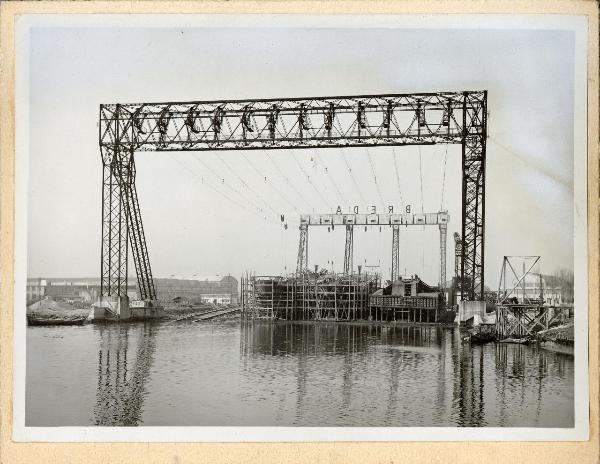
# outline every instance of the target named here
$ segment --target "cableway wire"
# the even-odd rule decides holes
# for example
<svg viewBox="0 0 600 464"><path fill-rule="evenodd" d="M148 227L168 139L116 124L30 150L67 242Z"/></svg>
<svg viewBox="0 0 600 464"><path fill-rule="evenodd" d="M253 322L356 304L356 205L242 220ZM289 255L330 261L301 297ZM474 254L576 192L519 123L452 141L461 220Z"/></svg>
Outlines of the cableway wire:
<svg viewBox="0 0 600 464"><path fill-rule="evenodd" d="M315 149L315 155L321 162L325 169L325 172L330 179L332 184L334 187L338 195L341 200L342 204L346 204L346 200L338 186L326 163L325 162L323 157L319 154L318 150Z"/></svg>
<svg viewBox="0 0 600 464"><path fill-rule="evenodd" d="M446 169L448 150L448 146L446 143L445 148L445 152L443 170L442 190L441 194L441 198L440 211L443 211L444 201L445 184L446 174Z"/></svg>
<svg viewBox="0 0 600 464"><path fill-rule="evenodd" d="M419 158L419 166L420 182L421 204L421 214L424 214L424 201L423 192L422 159L421 147L419 144L418 148ZM422 246L422 267L423 273L425 270L424 247L423 248ZM423 232L425 232L425 225L423 225Z"/></svg>
<svg viewBox="0 0 600 464"><path fill-rule="evenodd" d="M419 156L419 164L420 184L421 204L421 212L423 215L424 211L424 205L423 186L422 165L422 157L421 148L419 144L418 148Z"/></svg>
<svg viewBox="0 0 600 464"><path fill-rule="evenodd" d="M228 183L225 183L225 179L202 159L194 154L194 158L197 161L214 175L215 175L217 179L221 179L221 184L225 186L240 197L242 201L246 201L252 205L255 208L262 214L263 214L262 208L257 205L250 199L246 197L238 190Z"/></svg>
<svg viewBox="0 0 600 464"><path fill-rule="evenodd" d="M300 193L297 189L291 182L290 180L274 161L270 155L268 151L265 152L265 153L267 157L271 162L290 188L293 189L297 196L307 205L308 205L309 209L312 209L312 207Z"/></svg>
<svg viewBox="0 0 600 464"><path fill-rule="evenodd" d="M398 190L400 201L401 211L403 210L404 206L404 204L402 196L402 192L399 173L397 161L397 156L394 145L393 147L392 145L392 153L394 164L396 178Z"/></svg>
<svg viewBox="0 0 600 464"><path fill-rule="evenodd" d="M557 173L550 170L546 165L542 164L533 164L532 161L522 154L518 154L508 147L496 139L492 135L488 135L488 140L492 141L496 145L507 153L516 158L519 162L529 166L535 169L543 174L564 185L572 189L572 185L569 187L570 183L571 185L573 181L566 178Z"/></svg>
<svg viewBox="0 0 600 464"><path fill-rule="evenodd" d="M357 182L352 172L351 168L342 148L340 146L340 150L339 152L346 165L348 172L359 195L361 200L366 207L367 203L364 198Z"/></svg>
<svg viewBox="0 0 600 464"><path fill-rule="evenodd" d="M267 208L271 210L277 217L279 214L276 210L272 208L270 204L265 201L255 190L251 188L237 172L223 159L219 153L216 153L217 158L221 161L234 176L237 177L244 187L251 192L257 197L260 202L267 206Z"/></svg>
<svg viewBox="0 0 600 464"><path fill-rule="evenodd" d="M298 212L298 209L294 203L288 199L286 195L285 195L265 176L256 168L255 163L250 162L247 157L245 153L242 152L242 155L246 161L259 177L262 181L263 180L270 185L277 195L277 198L279 198L290 205L291 205L294 211Z"/></svg>
<svg viewBox="0 0 600 464"><path fill-rule="evenodd" d="M232 203L246 211L249 211L244 205L233 199L224 193L220 191L205 181L205 179L192 170L187 166L180 160L176 158L173 154L169 153L169 154L183 169L194 177L200 180L202 184L207 186L216 193L222 197L226 200Z"/></svg>
<svg viewBox="0 0 600 464"><path fill-rule="evenodd" d="M173 154L169 153L172 158L180 165L184 171L201 181L201 185L205 185L226 200L250 214L254 214L243 204L235 200L209 183L208 181L191 169L184 163L180 160L176 158ZM270 219L266 216L261 215L265 220L273 225L281 226L280 222Z"/></svg>
<svg viewBox="0 0 600 464"><path fill-rule="evenodd" d="M310 177L306 172L296 157L295 153L292 149L292 154L291 152L292 157L300 169L303 174L307 179L309 183L323 202L330 210L332 209L328 201L324 198L322 194L316 187L310 178Z"/></svg>
<svg viewBox="0 0 600 464"><path fill-rule="evenodd" d="M377 179L371 155L369 150L368 147L364 147L367 153L369 162L371 169L372 174L376 188L382 207L386 208L385 207L386 205L383 199L379 185L377 181Z"/></svg>
<svg viewBox="0 0 600 464"><path fill-rule="evenodd" d="M317 185L322 189L322 193L325 199L327 199L328 205L331 201L335 205L339 206L339 204L336 200L334 193L330 189L330 184L329 180L325 177L326 171L324 170L322 171L319 165L319 158L311 153L310 158L312 170L312 176L313 182ZM313 149L315 153L318 150ZM321 176L319 179L319 175Z"/></svg>

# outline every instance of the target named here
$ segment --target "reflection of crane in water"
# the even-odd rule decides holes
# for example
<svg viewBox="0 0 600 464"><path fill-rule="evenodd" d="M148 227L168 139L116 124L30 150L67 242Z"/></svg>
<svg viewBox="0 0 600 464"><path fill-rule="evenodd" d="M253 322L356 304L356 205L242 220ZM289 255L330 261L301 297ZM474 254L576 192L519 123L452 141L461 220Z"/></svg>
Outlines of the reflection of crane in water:
<svg viewBox="0 0 600 464"><path fill-rule="evenodd" d="M94 425L111 426L137 426L141 421L145 385L148 379L155 349L155 337L156 327L152 324L145 324L141 326L120 325L116 326L99 326L100 347L98 357L98 379L94 417ZM128 359L129 344L137 338L137 346L135 360ZM141 327L141 333L136 338L130 331Z"/></svg>
<svg viewBox="0 0 600 464"><path fill-rule="evenodd" d="M483 347L478 347L478 351L462 344L455 331L455 345L452 356L454 371L453 413L456 423L460 426L468 426L472 427L485 425L484 400L484 358Z"/></svg>

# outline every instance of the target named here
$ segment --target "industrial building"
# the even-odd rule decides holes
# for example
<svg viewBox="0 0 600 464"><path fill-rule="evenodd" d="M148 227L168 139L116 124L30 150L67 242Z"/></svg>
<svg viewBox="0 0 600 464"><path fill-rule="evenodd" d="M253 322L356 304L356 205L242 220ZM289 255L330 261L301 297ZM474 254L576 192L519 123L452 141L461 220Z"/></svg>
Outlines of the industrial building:
<svg viewBox="0 0 600 464"><path fill-rule="evenodd" d="M238 281L236 278L230 275L224 276L217 275L209 276L200 276L194 275L185 277L155 278L154 280L156 288L157 299L165 303L173 302L190 303L238 304L239 300Z"/></svg>
<svg viewBox="0 0 600 464"><path fill-rule="evenodd" d="M50 297L55 300L64 301L71 303L80 303L87 304L95 302L98 298L100 294L100 278L28 278L26 286L26 300L28 305L40 300L45 297ZM135 279L130 279L127 285L127 295L132 299L137 299L137 287L135 283Z"/></svg>
<svg viewBox="0 0 600 464"><path fill-rule="evenodd" d="M188 277L179 277L159 278L155 279L158 299L164 302L180 301L191 303L237 304L239 300L238 280L231 276L194 276ZM99 278L28 278L26 289L27 304L33 303L46 297L71 303L80 303L89 304L97 301L101 291ZM127 294L132 301L138 299L138 290L135 278L130 278L127 284Z"/></svg>

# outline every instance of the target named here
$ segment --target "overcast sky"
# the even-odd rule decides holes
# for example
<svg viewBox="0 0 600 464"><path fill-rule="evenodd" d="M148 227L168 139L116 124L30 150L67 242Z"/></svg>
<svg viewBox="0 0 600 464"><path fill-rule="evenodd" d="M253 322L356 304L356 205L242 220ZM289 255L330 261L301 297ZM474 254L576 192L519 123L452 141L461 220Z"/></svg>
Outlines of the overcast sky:
<svg viewBox="0 0 600 464"><path fill-rule="evenodd" d="M561 267L573 269L573 141L574 37L572 32L535 30L437 30L382 28L363 29L257 28L80 28L32 28L30 44L30 150L28 198L28 276L99 276L101 217L101 161L98 146L98 107L101 103L348 95L488 89L489 93L486 210L486 285L496 289L503 255L542 255L542 273ZM361 213L374 204L382 213L384 207L410 204L413 212L448 210L451 217L448 238L448 279L453 273L453 231L461 231L460 146L396 147L400 184L396 179L392 148L254 151L245 152L137 153L137 185L154 276L228 274L239 276L245 269L264 274L294 271L297 251L299 214L359 206ZM419 275L437 284L439 271L439 237L437 227L401 229L400 272ZM391 229L355 230L355 264L379 265L388 277L391 258ZM309 237L309 264L340 270L343 264L345 230L313 229ZM278 215L284 214L289 229L285 230Z"/></svg>

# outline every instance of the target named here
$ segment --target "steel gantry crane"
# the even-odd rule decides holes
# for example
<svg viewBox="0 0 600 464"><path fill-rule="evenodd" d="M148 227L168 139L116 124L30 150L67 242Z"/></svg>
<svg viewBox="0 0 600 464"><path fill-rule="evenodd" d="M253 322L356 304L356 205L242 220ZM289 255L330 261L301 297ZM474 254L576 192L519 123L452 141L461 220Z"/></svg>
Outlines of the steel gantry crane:
<svg viewBox="0 0 600 464"><path fill-rule="evenodd" d="M309 214L300 216L300 232L297 268L296 272L301 273L308 269L308 228L312 226L325 226L329 227L346 226L346 236L344 262L344 274L351 274L353 270L353 230L355 226L383 226L392 227L392 256L391 281L396 281L399 276L399 231L401 226L414 226L419 225L424 226L437 225L440 232L440 271L439 276L441 289L445 289L446 273L446 251L447 229L450 216L446 211L436 213L410 214Z"/></svg>
<svg viewBox="0 0 600 464"><path fill-rule="evenodd" d="M274 149L459 144L462 148L462 234L464 246L461 255L461 274L465 283L462 289L464 300L482 300L484 284L485 165L487 128L487 91L463 91L458 92L424 93L308 98L118 104L104 104L100 106L99 142L103 166L101 276L101 301L113 302L125 299L129 244L132 249L141 300L152 301L156 296L135 186L135 153L142 151L265 150Z"/></svg>

